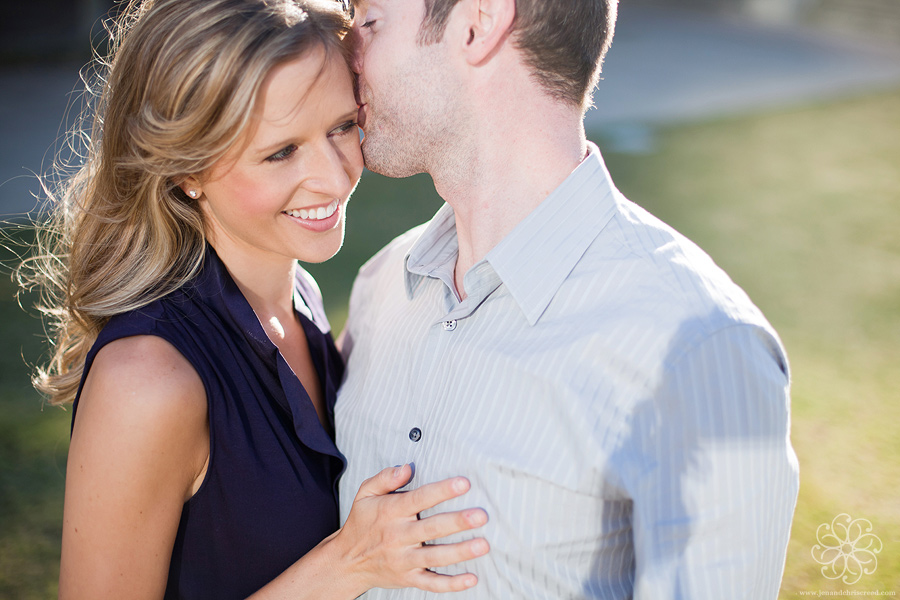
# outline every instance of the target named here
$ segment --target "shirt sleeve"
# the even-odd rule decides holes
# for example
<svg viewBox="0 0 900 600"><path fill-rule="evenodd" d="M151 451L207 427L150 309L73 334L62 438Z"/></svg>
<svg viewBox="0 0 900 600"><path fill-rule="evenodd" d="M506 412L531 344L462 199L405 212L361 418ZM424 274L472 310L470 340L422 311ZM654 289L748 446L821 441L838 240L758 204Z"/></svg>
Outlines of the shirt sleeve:
<svg viewBox="0 0 900 600"><path fill-rule="evenodd" d="M799 485L797 461L789 440L790 421L789 376L779 342L763 328L740 324L717 332L668 363L657 389L636 406L628 433L631 459L626 484L633 502L632 524L635 548L635 599L737 599L759 600L777 598Z"/></svg>

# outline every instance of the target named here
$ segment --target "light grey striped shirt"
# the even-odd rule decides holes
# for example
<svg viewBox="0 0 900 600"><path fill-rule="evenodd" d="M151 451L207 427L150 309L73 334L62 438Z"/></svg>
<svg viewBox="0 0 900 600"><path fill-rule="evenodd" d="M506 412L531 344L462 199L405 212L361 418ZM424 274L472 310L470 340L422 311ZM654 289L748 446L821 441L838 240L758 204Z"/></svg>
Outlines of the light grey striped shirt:
<svg viewBox="0 0 900 600"><path fill-rule="evenodd" d="M398 238L361 269L352 294L345 346L349 368L336 407L337 443L350 463L340 482L342 519L346 517L360 482L386 466L414 462L416 474L411 486L463 474L473 483L470 493L438 509L485 508L491 519L481 532L491 544L491 554L441 572L474 572L480 579L476 588L450 597L508 599L522 598L763 599L777 597L798 488L798 466L789 439L789 377L786 357L777 335L748 297L694 244L622 196L613 185L595 145L589 155L558 189L464 276L467 298L459 303L453 290L453 272L458 249L453 211L445 205L429 223ZM417 589L369 591L367 599L439 597Z"/></svg>

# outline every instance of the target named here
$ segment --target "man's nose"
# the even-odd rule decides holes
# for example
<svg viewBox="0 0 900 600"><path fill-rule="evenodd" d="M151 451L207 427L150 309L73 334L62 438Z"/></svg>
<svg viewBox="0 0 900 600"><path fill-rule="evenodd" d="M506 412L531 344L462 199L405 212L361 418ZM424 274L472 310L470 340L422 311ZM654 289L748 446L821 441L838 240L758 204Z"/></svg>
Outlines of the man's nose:
<svg viewBox="0 0 900 600"><path fill-rule="evenodd" d="M349 42L351 50L351 54L350 65L352 69L356 74L360 74L362 72L362 68L364 44L363 36L357 24L354 24L350 33L349 34Z"/></svg>

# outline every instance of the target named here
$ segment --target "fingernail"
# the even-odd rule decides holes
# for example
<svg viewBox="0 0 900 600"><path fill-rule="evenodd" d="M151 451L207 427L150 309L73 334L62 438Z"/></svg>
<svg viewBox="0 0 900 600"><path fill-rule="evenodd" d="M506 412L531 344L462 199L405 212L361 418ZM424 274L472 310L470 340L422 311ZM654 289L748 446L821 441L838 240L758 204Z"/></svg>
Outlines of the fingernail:
<svg viewBox="0 0 900 600"><path fill-rule="evenodd" d="M487 514L480 510L474 509L468 512L466 516L468 521L474 526L479 526L484 525L487 521Z"/></svg>
<svg viewBox="0 0 900 600"><path fill-rule="evenodd" d="M454 491L459 492L465 492L468 488L468 481L463 478L456 478L453 483L453 487Z"/></svg>
<svg viewBox="0 0 900 600"><path fill-rule="evenodd" d="M473 575L469 575L471 576L466 577L464 581L464 585L468 588L474 587L477 583L477 579L478 578Z"/></svg>
<svg viewBox="0 0 900 600"><path fill-rule="evenodd" d="M480 556L487 553L489 549L489 547L486 541L482 539L477 539L472 542L472 547L473 552L476 556Z"/></svg>
<svg viewBox="0 0 900 600"><path fill-rule="evenodd" d="M401 476L403 470L403 466L398 466L394 468L392 475L393 478L397 478Z"/></svg>

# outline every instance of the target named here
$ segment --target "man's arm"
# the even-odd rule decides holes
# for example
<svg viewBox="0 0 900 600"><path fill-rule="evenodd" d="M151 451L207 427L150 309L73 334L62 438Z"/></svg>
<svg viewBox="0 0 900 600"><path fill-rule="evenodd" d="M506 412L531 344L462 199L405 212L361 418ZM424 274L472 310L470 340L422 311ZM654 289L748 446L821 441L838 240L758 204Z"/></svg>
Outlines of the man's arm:
<svg viewBox="0 0 900 600"><path fill-rule="evenodd" d="M786 363L777 342L763 329L750 326L735 326L719 331L669 361L659 387L635 412L629 441L636 460L627 482L633 499L633 523L636 565L635 600L671 598L696 599L746 598L750 600L777 598L799 485L797 460L789 441L789 380Z"/></svg>

